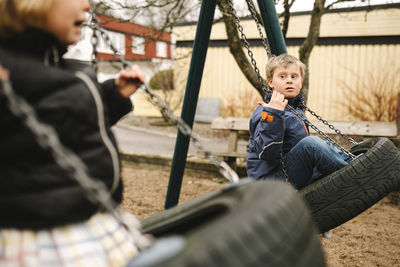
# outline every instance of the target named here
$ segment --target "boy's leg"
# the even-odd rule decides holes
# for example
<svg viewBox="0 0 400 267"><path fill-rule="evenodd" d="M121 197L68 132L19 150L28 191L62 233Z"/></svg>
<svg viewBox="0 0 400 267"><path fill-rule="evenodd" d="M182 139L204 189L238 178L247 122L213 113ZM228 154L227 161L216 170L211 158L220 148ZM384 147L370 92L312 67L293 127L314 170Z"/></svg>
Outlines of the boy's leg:
<svg viewBox="0 0 400 267"><path fill-rule="evenodd" d="M297 145L293 147L285 157L285 163L291 184L298 189L302 188L313 182L320 175L325 176L347 165L350 160L350 158L330 143L315 136L308 136L300 141Z"/></svg>

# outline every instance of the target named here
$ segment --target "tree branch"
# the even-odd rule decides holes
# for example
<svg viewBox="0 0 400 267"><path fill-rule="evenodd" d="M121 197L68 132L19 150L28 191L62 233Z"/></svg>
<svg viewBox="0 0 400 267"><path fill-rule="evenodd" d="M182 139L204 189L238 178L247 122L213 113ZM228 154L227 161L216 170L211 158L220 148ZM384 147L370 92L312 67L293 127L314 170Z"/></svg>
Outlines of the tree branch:
<svg viewBox="0 0 400 267"><path fill-rule="evenodd" d="M217 4L222 14L228 38L228 42L230 51L242 72L246 78L259 93L263 97L264 93L258 80L258 78L251 64L243 51L243 47L238 32L235 21L231 14L230 7L226 0L217 0Z"/></svg>
<svg viewBox="0 0 400 267"><path fill-rule="evenodd" d="M308 66L310 56L313 49L318 39L320 34L320 30L321 18L326 11L324 6L326 0L315 0L313 9L311 13L311 20L308 33L306 38L303 43L299 49L299 58L302 62ZM302 93L306 99L308 95L309 77L309 71L307 67L303 83Z"/></svg>
<svg viewBox="0 0 400 267"><path fill-rule="evenodd" d="M279 16L284 18L282 24L282 32L285 39L286 39L286 37L288 29L290 17L290 9L295 1L296 0L290 0L292 1L286 0L284 0L284 10L282 14Z"/></svg>

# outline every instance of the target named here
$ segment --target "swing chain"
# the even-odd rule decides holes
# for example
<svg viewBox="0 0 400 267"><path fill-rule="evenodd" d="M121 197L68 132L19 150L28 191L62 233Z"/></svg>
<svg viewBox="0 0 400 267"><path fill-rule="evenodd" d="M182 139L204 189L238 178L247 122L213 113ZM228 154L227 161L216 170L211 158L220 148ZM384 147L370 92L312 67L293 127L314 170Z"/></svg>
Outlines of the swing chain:
<svg viewBox="0 0 400 267"><path fill-rule="evenodd" d="M261 28L261 24L257 16L256 9L252 0L246 0L247 3L253 19L255 21L258 32L261 39L266 52L268 58L270 58L272 55L271 51L267 37L264 37L264 35Z"/></svg>
<svg viewBox="0 0 400 267"><path fill-rule="evenodd" d="M91 37L91 42L93 51L92 52L92 65L96 73L97 73L98 69L97 59L98 55L97 47L99 43L99 41L97 33L97 29L93 28L93 33ZM90 20L92 24L93 24L97 23L96 19L93 15Z"/></svg>
<svg viewBox="0 0 400 267"><path fill-rule="evenodd" d="M140 89L143 89L148 95L151 102L159 108L161 113L166 115L170 120L176 124L181 133L190 138L195 146L198 150L205 151L205 158L207 159L215 165L223 176L225 178L231 183L239 183L239 177L237 173L225 162L219 159L217 155L209 150L205 149L200 140L193 132L190 126L184 121L180 118L175 115L170 107L162 101L161 97L153 92L149 87L143 84ZM106 43L110 48L112 50L116 60L123 64L124 68L127 68L130 64L123 57L115 47L107 33L99 26L99 21L93 19L91 24L87 24L87 26L100 32L100 37L103 38ZM93 47L96 44L92 43ZM91 15L94 16L94 13Z"/></svg>
<svg viewBox="0 0 400 267"><path fill-rule="evenodd" d="M241 34L241 37L246 48L254 68L262 87L265 94L272 94L271 90L267 87L263 78L262 78L258 67L251 51L249 43L246 36L243 31L243 27L240 25L240 21L237 15L237 13L234 7L232 0L228 0L231 10L232 15L234 18L238 29ZM314 125L303 115L296 110L296 109L289 105L285 106L298 117L301 119L309 126L313 129L320 135L330 142L349 157L356 158L352 153L345 149L341 146L334 140L320 130ZM330 127L329 128L336 130L334 131L340 133L340 135L344 137L345 135L343 134L337 129L332 125L325 121L322 122ZM316 116L315 112L310 112L311 110L304 105L301 105L314 116ZM349 141L352 140L349 136L345 139ZM283 167L285 162L281 161ZM285 178L288 175L286 174L284 169ZM262 34L261 38L265 38ZM352 144L355 144L354 139ZM264 47L266 50L267 48L265 45ZM319 115L318 117L322 119ZM250 0L245 1L251 1Z"/></svg>
<svg viewBox="0 0 400 267"><path fill-rule="evenodd" d="M144 90L149 96L151 102L155 105L159 107L162 114L166 114L170 120L174 122L182 133L186 136L190 137L197 149L201 151L205 151L205 158L212 162L218 169L221 174L231 183L239 183L239 177L237 173L225 162L221 160L212 152L204 148L199 138L193 132L190 126L180 118L175 115L169 106L162 101L160 96L154 93L146 86L144 86Z"/></svg>
<svg viewBox="0 0 400 267"><path fill-rule="evenodd" d="M326 140L328 141L335 146L346 155L354 159L356 156L349 151L345 149L334 140L322 131L316 126L309 121L304 115L300 113L295 109L289 105L286 107L298 117L301 119L310 127L316 132L320 135Z"/></svg>
<svg viewBox="0 0 400 267"><path fill-rule="evenodd" d="M347 135L342 133L339 129L336 128L331 124L327 121L322 118L322 117L318 115L308 107L303 104L302 107L312 115L322 122L322 123L326 125L331 129L335 131L335 133L336 133L341 136L348 141L354 145L358 144L357 143L354 139Z"/></svg>
<svg viewBox="0 0 400 267"><path fill-rule="evenodd" d="M290 184L290 180L289 175L288 175L286 166L284 162L284 157L282 151L280 154L280 159L282 167L282 170L284 174L285 181Z"/></svg>
<svg viewBox="0 0 400 267"><path fill-rule="evenodd" d="M245 34L244 35L243 27L241 26L239 18L238 18L236 9L234 8L232 0L227 0L228 3L230 7L233 18L234 16L235 22L240 33L243 44L247 50L247 52L250 58L251 64L252 64L258 78L261 88L266 96L269 92L270 94L270 89L269 89L261 75L255 59L253 53L250 48L250 45Z"/></svg>
<svg viewBox="0 0 400 267"><path fill-rule="evenodd" d="M115 48L111 39L107 33L99 26L99 22L100 23L94 15L92 15L91 23L84 24L84 26L86 26L92 29L93 33L91 38L92 50L93 48L92 57L92 65L95 69L96 73L98 70L98 60L97 62L98 54L97 47L99 43L99 35L108 47L110 47L113 52L114 55L118 61L122 63L123 67L123 68L127 68L130 64L124 59L122 54Z"/></svg>

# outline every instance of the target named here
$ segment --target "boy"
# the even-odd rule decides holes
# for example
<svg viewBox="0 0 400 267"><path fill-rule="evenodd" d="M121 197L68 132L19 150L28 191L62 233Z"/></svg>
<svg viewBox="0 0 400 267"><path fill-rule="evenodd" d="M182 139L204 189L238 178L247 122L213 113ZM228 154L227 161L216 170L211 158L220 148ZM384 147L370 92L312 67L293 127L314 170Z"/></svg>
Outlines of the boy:
<svg viewBox="0 0 400 267"><path fill-rule="evenodd" d="M290 182L295 188L300 189L310 184L321 176L325 176L347 165L351 159L331 144L309 134L308 130L303 120L285 107L289 105L304 115L301 105L304 100L300 92L305 71L305 65L292 55L283 54L269 60L266 67L267 82L273 93L268 95L269 103L260 101L251 118L249 128L250 133L249 144L249 151L246 158L247 172L248 176L257 179L272 178L286 180L282 166L282 157Z"/></svg>

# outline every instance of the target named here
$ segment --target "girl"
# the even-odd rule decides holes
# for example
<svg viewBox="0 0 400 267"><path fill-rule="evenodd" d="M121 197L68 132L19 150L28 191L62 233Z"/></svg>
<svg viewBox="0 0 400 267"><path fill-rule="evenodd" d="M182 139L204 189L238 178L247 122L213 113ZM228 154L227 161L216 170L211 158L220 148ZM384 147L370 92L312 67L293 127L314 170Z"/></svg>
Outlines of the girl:
<svg viewBox="0 0 400 267"><path fill-rule="evenodd" d="M144 82L144 73L137 67L122 71L116 80L109 80L102 84L98 83L95 72L87 66L80 63L62 58L69 45L76 43L79 39L81 26L86 21L86 14L90 7L89 0L0 0L0 64L9 71L9 77L15 93L23 97L34 109L39 120L53 127L63 145L75 153L85 164L90 177L104 183L115 202L120 204L122 197L122 185L120 175L120 166L116 144L110 128L115 123L132 108L129 96L139 88L134 79ZM12 114L4 97L0 95L0 122L2 130L0 134L0 211L2 215L0 222L0 265L46 265L117 266L122 265L135 254L136 250L125 229L109 214L102 211L100 206L90 201L82 188L73 178L71 172L66 171L55 162L51 152L40 147L31 130L25 126L21 120ZM2 69L0 73L3 80L7 79L8 73Z"/></svg>

